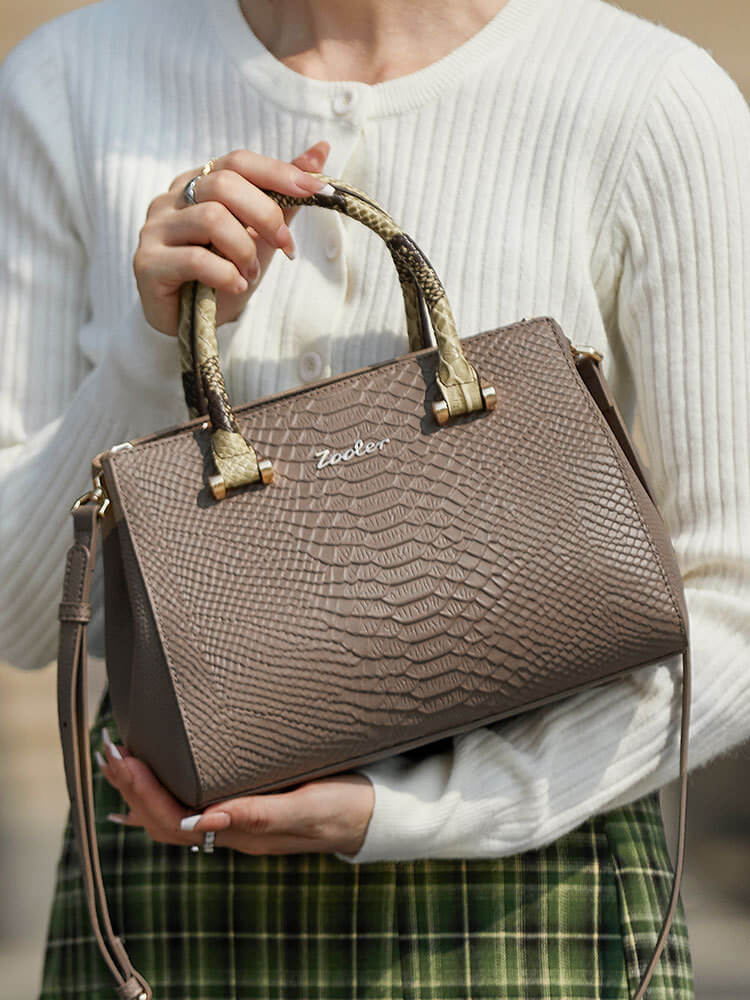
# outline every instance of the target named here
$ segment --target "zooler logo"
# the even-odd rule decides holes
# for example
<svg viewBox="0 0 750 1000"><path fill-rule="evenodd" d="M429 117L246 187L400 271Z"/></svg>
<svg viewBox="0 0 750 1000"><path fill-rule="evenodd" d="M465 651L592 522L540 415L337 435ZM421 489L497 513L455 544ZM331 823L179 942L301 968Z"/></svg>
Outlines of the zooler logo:
<svg viewBox="0 0 750 1000"><path fill-rule="evenodd" d="M318 460L316 468L320 469L343 462L349 461L354 458L368 456L382 449L391 440L387 437L377 441L371 441L366 443L361 439L357 439L352 446L341 452L324 449L314 454Z"/></svg>

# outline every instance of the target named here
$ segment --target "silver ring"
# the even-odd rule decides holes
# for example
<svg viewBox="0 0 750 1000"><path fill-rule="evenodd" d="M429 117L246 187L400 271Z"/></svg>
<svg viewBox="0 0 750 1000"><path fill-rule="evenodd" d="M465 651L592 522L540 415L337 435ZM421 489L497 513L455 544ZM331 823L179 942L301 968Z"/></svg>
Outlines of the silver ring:
<svg viewBox="0 0 750 1000"><path fill-rule="evenodd" d="M215 831L209 831L204 834L204 837L202 847L198 845L191 845L190 850L193 853L197 853L202 849L204 853L214 853L215 839L216 835Z"/></svg>
<svg viewBox="0 0 750 1000"><path fill-rule="evenodd" d="M185 187L183 191L183 197L186 204L191 205L197 204L195 196L195 186L197 181L201 175L198 175L191 179Z"/></svg>
<svg viewBox="0 0 750 1000"><path fill-rule="evenodd" d="M211 159L202 167L201 173L192 178L186 185L183 191L183 197L185 202L190 205L197 204L195 193L195 187L198 180L202 177L210 173L214 165L215 160Z"/></svg>

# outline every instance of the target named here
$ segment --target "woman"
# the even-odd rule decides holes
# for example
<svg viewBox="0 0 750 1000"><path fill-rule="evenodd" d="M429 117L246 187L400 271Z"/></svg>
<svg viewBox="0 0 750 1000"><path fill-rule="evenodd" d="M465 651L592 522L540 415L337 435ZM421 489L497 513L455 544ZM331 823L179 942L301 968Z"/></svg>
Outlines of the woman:
<svg viewBox="0 0 750 1000"><path fill-rule="evenodd" d="M179 286L195 277L217 287L224 366L232 399L247 400L404 352L401 296L382 247L364 229L327 211L282 214L258 188L296 193L316 190L312 171L344 178L373 194L428 253L447 289L461 330L467 335L527 316L551 313L570 335L603 351L605 372L628 420L639 414L655 489L685 577L695 669L690 762L694 767L750 736L750 568L748 467L748 213L750 114L735 85L705 52L686 40L596 0L476 0L465 3L310 0L161 0L108 0L46 24L12 52L0 75L4 237L2 252L2 557L10 591L2 612L3 653L21 667L39 667L53 657L67 502L86 488L90 457L115 443L183 419L174 339ZM100 846L114 924L158 998L568 998L623 998L633 994L657 937L672 880L656 790L677 774L678 659L507 722L281 795L238 798L192 818L114 738L106 695L92 735L102 768L96 786ZM90 933L68 829L50 926L41 998L110 997L112 985ZM681 907L647 996L680 999L694 995L687 932ZM182 189L211 156L215 161L187 205ZM191 854L209 829L217 830L215 855Z"/></svg>

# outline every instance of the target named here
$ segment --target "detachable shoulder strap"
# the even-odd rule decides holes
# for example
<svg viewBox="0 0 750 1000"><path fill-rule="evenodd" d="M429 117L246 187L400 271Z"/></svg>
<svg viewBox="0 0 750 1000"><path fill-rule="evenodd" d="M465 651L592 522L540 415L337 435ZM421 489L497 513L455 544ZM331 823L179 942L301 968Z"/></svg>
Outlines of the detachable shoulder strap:
<svg viewBox="0 0 750 1000"><path fill-rule="evenodd" d="M65 769L73 822L80 856L85 895L97 944L116 981L119 1000L151 1000L152 992L146 980L133 968L121 940L114 933L109 916L99 861L95 827L91 763L86 706L86 676L87 668L86 629L90 616L89 598L98 531L98 504L87 500L74 514L74 543L67 558L63 597L59 615L61 624L58 666L58 713ZM678 839L671 896L654 950L633 1000L642 1000L666 942L677 906L684 861L687 805L687 754L691 689L690 646L683 651L681 736L680 740L680 799Z"/></svg>
<svg viewBox="0 0 750 1000"><path fill-rule="evenodd" d="M116 981L119 1000L151 1000L152 994L149 984L133 967L121 940L115 935L110 920L101 872L96 838L91 761L86 704L87 670L86 628L90 618L90 587L95 558L98 529L98 504L88 500L74 512L74 543L67 556L62 602L59 609L60 629L58 664L58 715L67 786L71 805L71 814L79 852L85 895L97 944Z"/></svg>
<svg viewBox="0 0 750 1000"><path fill-rule="evenodd" d="M691 670L690 649L689 642L682 653L682 700L679 762L680 796L678 833L672 890L668 906L656 944L633 1000L642 1000L664 947L677 908L680 886L684 865L685 843L687 812L687 762L691 693ZM687 638L688 624L686 620L685 625Z"/></svg>

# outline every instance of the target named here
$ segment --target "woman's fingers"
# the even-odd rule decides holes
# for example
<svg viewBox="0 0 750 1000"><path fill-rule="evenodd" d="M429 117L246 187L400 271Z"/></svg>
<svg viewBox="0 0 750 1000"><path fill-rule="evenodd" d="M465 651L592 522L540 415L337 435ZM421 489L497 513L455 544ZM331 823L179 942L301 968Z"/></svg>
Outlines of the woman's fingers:
<svg viewBox="0 0 750 1000"><path fill-rule="evenodd" d="M298 157L290 162L304 171L316 173L322 172L326 160L330 151L330 144L325 141L321 141L306 151ZM284 214L287 225L300 209L301 206L294 206L284 209Z"/></svg>
<svg viewBox="0 0 750 1000"><path fill-rule="evenodd" d="M305 851L339 852L354 854L360 849L373 810L374 794L371 782L363 775L347 773L309 782L288 792L237 797L209 807L203 813L182 817L180 830L203 834L210 830L217 831L216 845L226 846L252 854L281 854Z"/></svg>
<svg viewBox="0 0 750 1000"><path fill-rule="evenodd" d="M110 814L119 818L110 820L132 826L142 826L154 840L168 843L188 845L198 842L198 838L179 833L179 822L185 811L180 804L158 780L148 766L138 759L125 753L123 749L112 743L106 730L102 730L102 735L106 758L105 765L102 770L106 778L119 792L129 807L129 813Z"/></svg>
<svg viewBox="0 0 750 1000"><path fill-rule="evenodd" d="M293 832L304 823L304 817L300 815L298 802L293 801L294 792L276 795L245 796L225 801L219 805L209 808L202 813L185 817L181 820L180 829L189 831L196 830L200 832L223 829L231 825L234 830L255 835L286 833Z"/></svg>
<svg viewBox="0 0 750 1000"><path fill-rule="evenodd" d="M245 233L249 231L260 237L273 249L282 249L292 260L297 252L288 224L300 206L283 209L259 188L264 187L299 196L316 193L324 187L323 182L301 169L297 164L306 164L309 170L317 170L322 166L329 148L328 143L320 143L289 164L271 160L245 150L241 150L217 161L209 175L202 176L195 190L196 206L182 206L178 217L191 214L196 217L201 207L201 241L210 243L233 259L241 271L240 260L220 244L219 239L226 236L226 213L242 223ZM249 166L257 160L280 166L278 176L274 177L269 168L251 175ZM178 243L181 229L173 222L172 242ZM248 156L249 162L244 171L240 169ZM303 180L291 180L292 176Z"/></svg>
<svg viewBox="0 0 750 1000"><path fill-rule="evenodd" d="M292 160L292 164L304 171L320 172L330 152L330 143L324 140L321 140Z"/></svg>
<svg viewBox="0 0 750 1000"><path fill-rule="evenodd" d="M330 144L323 141L318 143L293 160L293 164L305 171L321 172L330 150ZM257 244L258 259L260 267L260 277L265 272L274 252L274 248L261 239ZM283 214L287 227L302 206L291 206L283 209ZM259 235L253 227L249 225L248 231L254 239Z"/></svg>
<svg viewBox="0 0 750 1000"><path fill-rule="evenodd" d="M302 803L294 792L274 795L270 794L235 798L207 808L203 813L184 816L180 823L180 830L202 837L209 831L215 831L217 835L215 841L216 847L227 847L253 855L298 853L313 850L325 850L325 845L301 833L308 823Z"/></svg>
<svg viewBox="0 0 750 1000"><path fill-rule="evenodd" d="M202 176L196 184L196 191L204 184L206 179L217 172L223 170L233 171L258 187L277 191L294 196L313 194L320 190L321 184L305 172L315 168L300 166L298 158L290 162L271 158L247 149L237 149L214 159L211 173ZM181 197L185 186L191 178L201 175L202 166L182 173L175 178L170 185L169 190L178 192ZM321 140L302 154L315 153L320 147L324 148L323 162L327 156L331 146L326 142Z"/></svg>
<svg viewBox="0 0 750 1000"><path fill-rule="evenodd" d="M276 249L282 249L290 258L295 256L294 241L288 224L298 207L283 209L261 189L266 188L295 196L308 195L320 191L324 183L309 172L321 170L331 146L322 140L288 164L247 150L235 150L215 160L211 172L202 176L200 168L184 172L174 179L168 191L152 200L133 260L133 268L145 318L153 328L173 336L177 331L180 285L196 279L217 289L217 327L238 317ZM182 194L187 181L200 175L195 187L196 205L187 205Z"/></svg>
<svg viewBox="0 0 750 1000"><path fill-rule="evenodd" d="M223 205L217 202L194 205L187 211L177 213L175 220L164 234L164 244L168 246L211 245L211 249L233 263L238 272L251 283L258 271L258 257L255 240L249 235L245 226Z"/></svg>
<svg viewBox="0 0 750 1000"><path fill-rule="evenodd" d="M165 246L152 263L150 272L153 281L158 284L160 290L154 292L153 307L158 310L161 295L166 305L170 303L175 290L188 281L198 280L211 287L231 295L239 295L248 290L249 282L239 271L234 263L205 247L192 245L188 246Z"/></svg>
<svg viewBox="0 0 750 1000"><path fill-rule="evenodd" d="M215 811L193 814L181 817L179 827L184 832L191 832L196 831L203 833L210 831L217 831L225 829L231 825L231 817L226 811L220 809Z"/></svg>
<svg viewBox="0 0 750 1000"><path fill-rule="evenodd" d="M358 774L344 774L309 782L287 792L238 797L210 806L203 813L190 814L161 784L147 765L115 745L104 729L103 738L106 758L97 753L97 759L107 780L119 791L128 806L129 812L109 814L110 822L131 826L142 826L155 841L188 846L200 845L207 831L216 833L215 845L235 849L252 855L315 852L338 852L354 855L360 849L372 812L374 800L372 785L366 777Z"/></svg>
<svg viewBox="0 0 750 1000"><path fill-rule="evenodd" d="M295 245L290 231L286 223L283 210L276 202L254 185L232 170L215 170L203 178L200 189L196 188L196 206L185 206L170 223L170 232L176 225L178 216L190 213L197 215L200 208L207 224L211 242L214 243L213 235L223 218L218 209L223 208L242 223L243 227L252 226L271 247L283 250L292 260L295 255ZM217 208L210 208L214 202Z"/></svg>
<svg viewBox="0 0 750 1000"><path fill-rule="evenodd" d="M130 826L138 828L142 828L144 824L141 818L134 811L130 811L128 814L118 813L111 813L107 814L107 820L113 823L120 825Z"/></svg>

